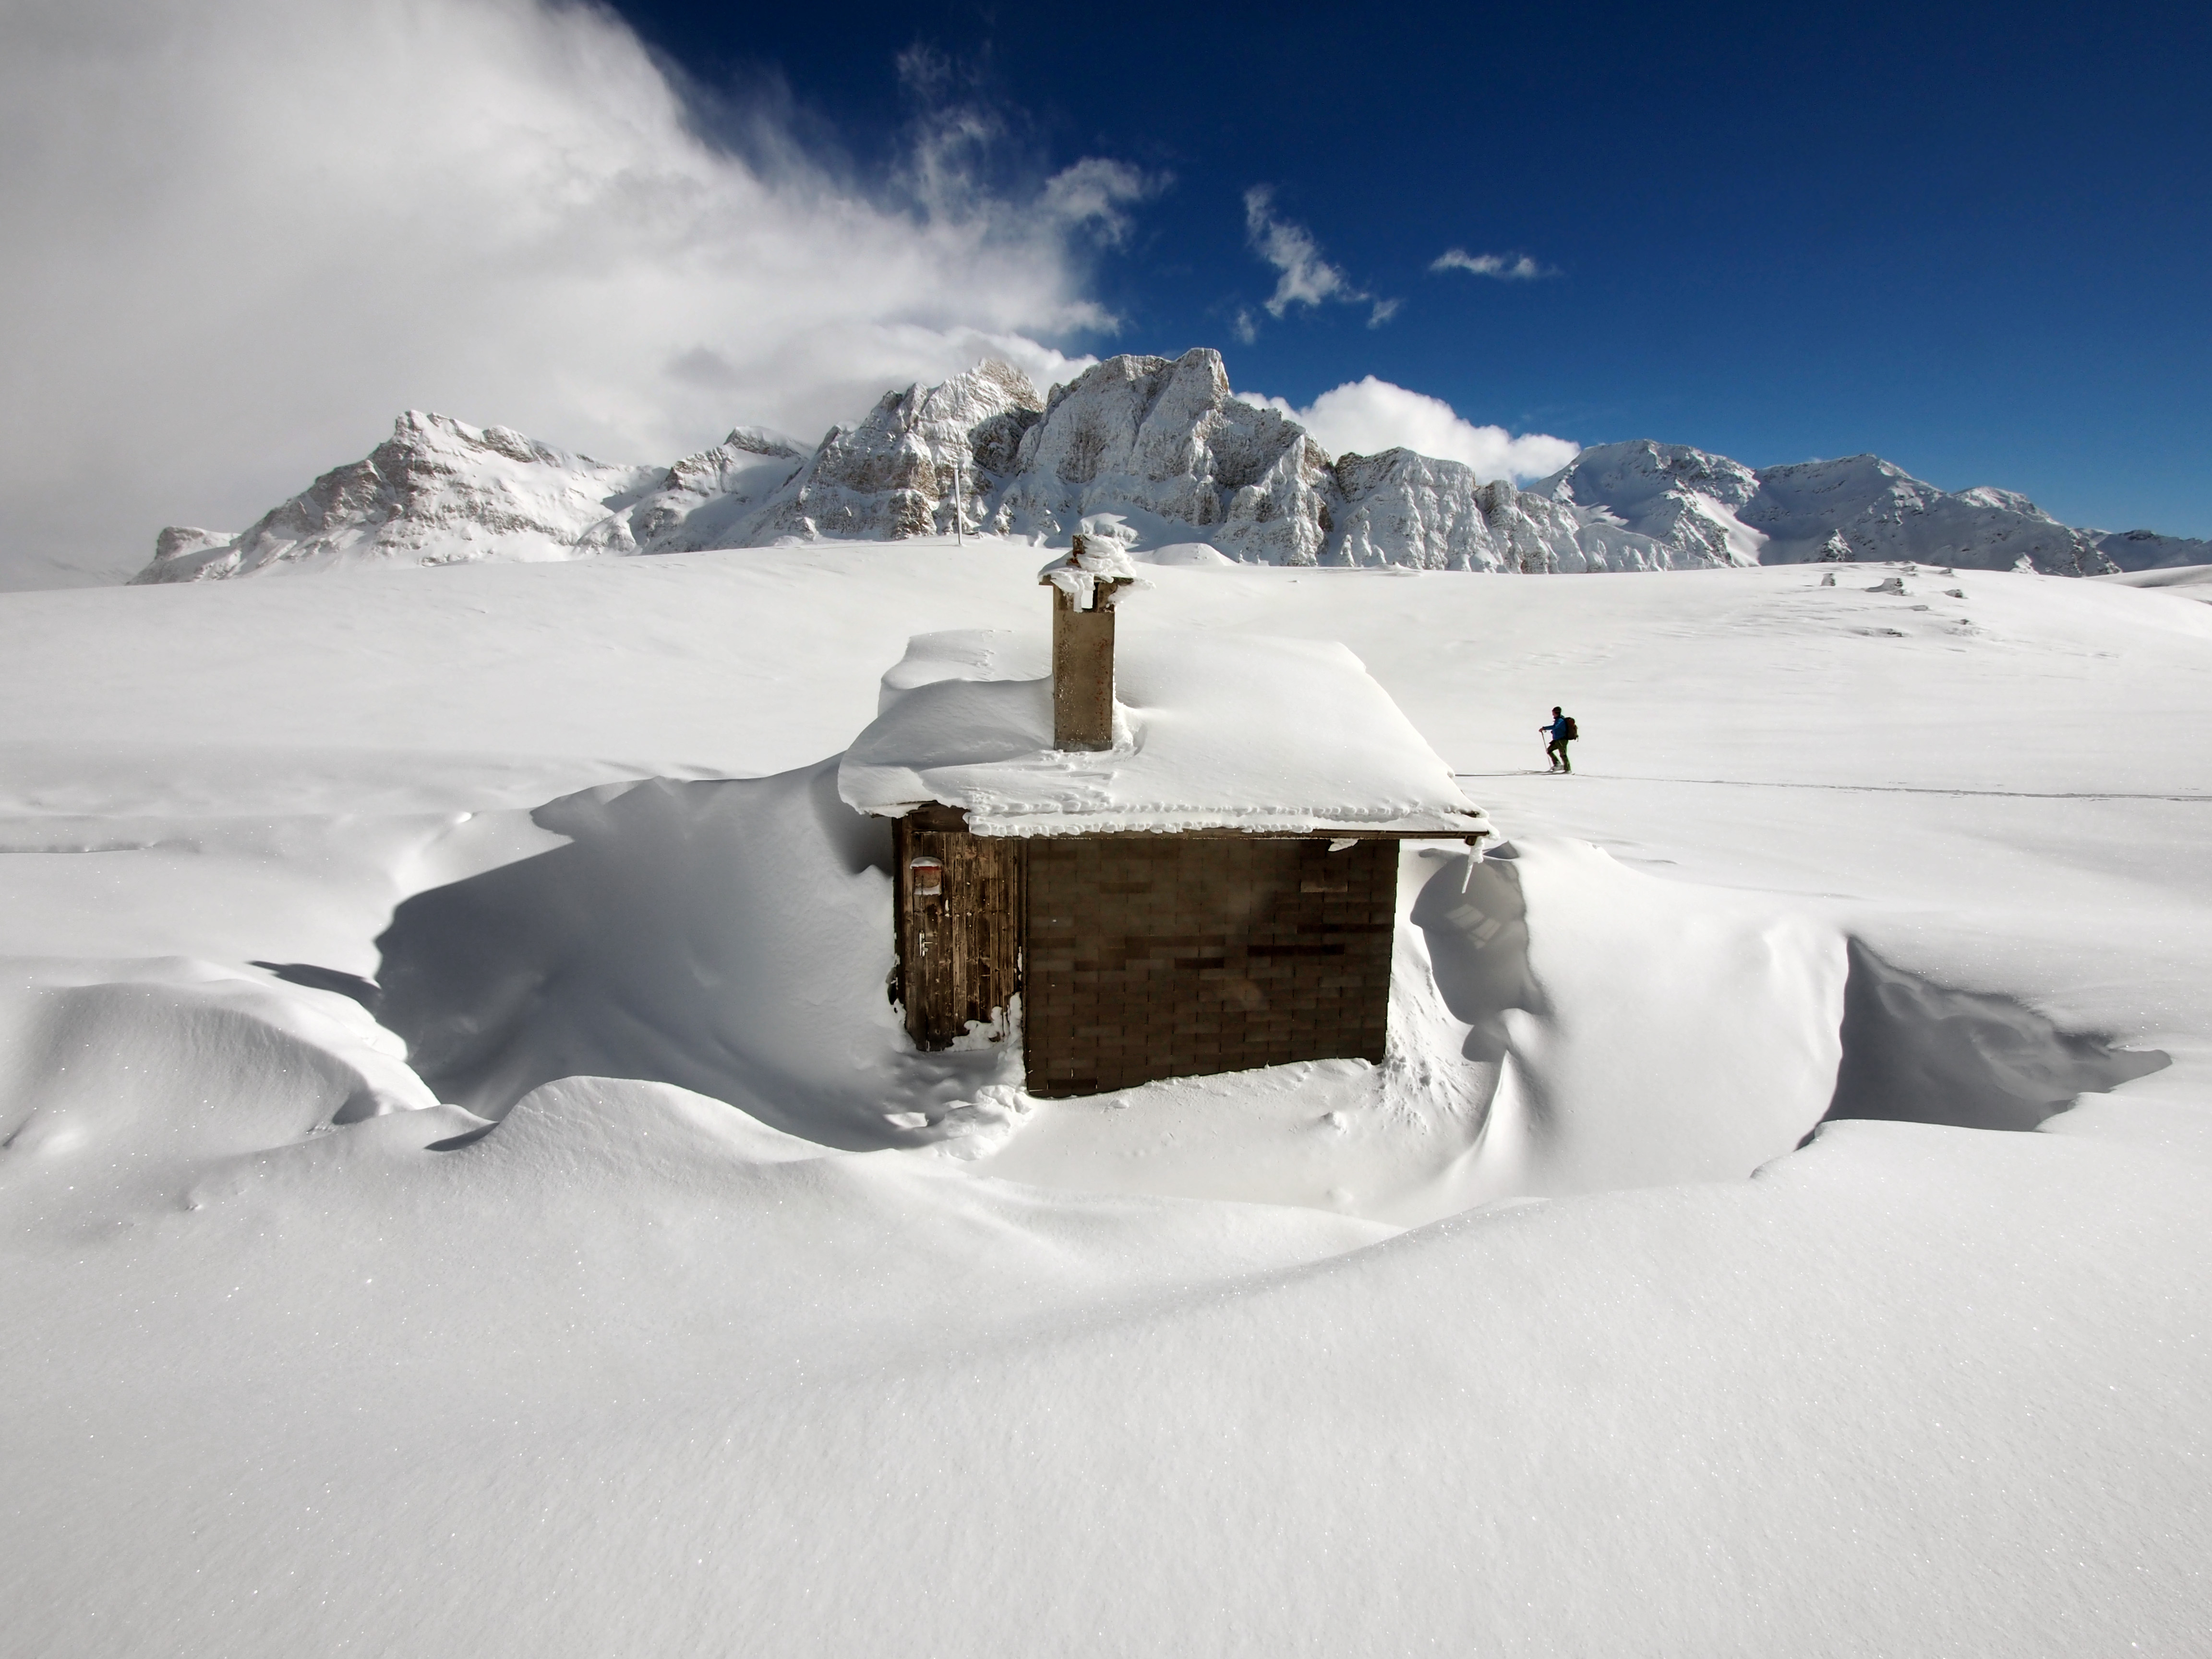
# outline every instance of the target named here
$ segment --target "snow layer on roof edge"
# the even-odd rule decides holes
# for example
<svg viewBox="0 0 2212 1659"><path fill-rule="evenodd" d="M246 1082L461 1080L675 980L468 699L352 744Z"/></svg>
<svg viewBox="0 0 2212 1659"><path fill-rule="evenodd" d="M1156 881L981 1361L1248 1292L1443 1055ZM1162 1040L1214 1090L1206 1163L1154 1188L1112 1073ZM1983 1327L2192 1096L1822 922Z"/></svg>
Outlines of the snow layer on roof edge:
<svg viewBox="0 0 2212 1659"><path fill-rule="evenodd" d="M1340 644L1139 627L1124 629L1116 655L1119 742L1111 751L1073 754L1053 749L1048 658L1042 641L1024 635L965 630L917 636L884 679L878 717L855 740L839 768L840 795L860 811L896 817L929 801L963 809L979 835L1036 836L1224 830L1297 834L1334 829L1472 834L1489 827L1440 759L1354 655Z"/></svg>

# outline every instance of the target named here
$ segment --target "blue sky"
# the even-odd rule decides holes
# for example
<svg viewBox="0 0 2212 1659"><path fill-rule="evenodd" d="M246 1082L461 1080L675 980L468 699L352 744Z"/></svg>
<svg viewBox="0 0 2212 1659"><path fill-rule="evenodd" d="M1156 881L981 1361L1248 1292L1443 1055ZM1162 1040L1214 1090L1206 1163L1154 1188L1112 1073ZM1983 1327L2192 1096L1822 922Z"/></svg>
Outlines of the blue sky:
<svg viewBox="0 0 2212 1659"><path fill-rule="evenodd" d="M1438 8L982 7L967 0L769 9L693 0L16 0L0 12L0 586L115 580L143 565L166 524L234 530L386 437L401 410L433 410L611 460L663 465L748 422L811 441L896 389L1000 356L1045 383L1098 353L1222 348L1239 391L1288 399L1332 451L1403 443L1526 480L1558 465L1568 446L1648 435L1763 465L1874 451L1939 485L2020 489L2069 523L2211 537L2212 9Z"/></svg>
<svg viewBox="0 0 2212 1659"><path fill-rule="evenodd" d="M1004 130L975 163L1010 190L1085 156L1114 157L1170 182L1133 209L1124 244L1097 252L1091 290L1122 320L1118 333L1060 340L1070 350L1224 349L1237 384L1299 402L1368 374L1449 400L1467 418L1595 441L1642 435L1694 444L1758 465L1872 450L1947 488L1988 483L2022 490L2069 521L2212 536L2212 32L2207 8L1434 8L900 5L754 9L680 0L624 0L617 9L720 106L713 120L734 135L763 107L858 179L888 176L933 106L987 111ZM1306 229L1353 298L1265 310L1277 279L1248 235L1247 191L1268 187L1274 221ZM1541 268L1533 279L1431 268L1452 248Z"/></svg>

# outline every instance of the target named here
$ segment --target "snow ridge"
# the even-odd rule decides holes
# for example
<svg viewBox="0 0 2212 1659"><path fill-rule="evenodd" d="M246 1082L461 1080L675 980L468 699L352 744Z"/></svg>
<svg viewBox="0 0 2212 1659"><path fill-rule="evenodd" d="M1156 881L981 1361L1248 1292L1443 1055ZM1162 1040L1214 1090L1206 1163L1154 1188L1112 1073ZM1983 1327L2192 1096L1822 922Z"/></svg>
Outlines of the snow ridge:
<svg viewBox="0 0 2212 1659"><path fill-rule="evenodd" d="M834 427L812 450L753 428L665 468L611 465L555 449L511 431L410 410L369 457L327 473L239 535L175 526L163 531L138 583L217 580L277 569L540 560L731 549L824 539L890 540L969 532L1060 542L1093 519L1110 514L1145 548L1202 544L1236 561L1540 574L1747 567L1761 563L1903 560L2075 575L2208 562L2212 544L2140 531L2116 533L2065 526L2017 493L1986 487L1947 493L1870 454L1754 470L1721 455L1644 440L1596 446L1527 489L1405 448L1330 458L1289 415L1234 395L1220 354L1200 347L1176 357L1115 356L1042 397L1021 371L990 360L938 386L889 392L856 427Z"/></svg>

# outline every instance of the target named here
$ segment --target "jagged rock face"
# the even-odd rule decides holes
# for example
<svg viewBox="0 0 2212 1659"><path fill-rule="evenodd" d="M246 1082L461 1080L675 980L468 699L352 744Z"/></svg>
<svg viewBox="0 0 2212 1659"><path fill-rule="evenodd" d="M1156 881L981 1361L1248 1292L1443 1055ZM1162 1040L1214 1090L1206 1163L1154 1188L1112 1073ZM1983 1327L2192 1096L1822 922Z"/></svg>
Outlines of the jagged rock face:
<svg viewBox="0 0 2212 1659"><path fill-rule="evenodd" d="M1741 521L1739 512L1759 491L1758 475L1739 463L1685 446L1662 445L1646 440L1594 447L1528 491L1579 508L1644 538L1651 545L1632 567L1668 568L1753 565L1760 562L1764 536Z"/></svg>
<svg viewBox="0 0 2212 1659"><path fill-rule="evenodd" d="M1647 502L1697 494L1735 510L1744 506L1759 489L1758 474L1738 462L1688 447L1640 440L1587 447L1566 467L1530 488L1564 501L1604 504L1626 517Z"/></svg>
<svg viewBox="0 0 2212 1659"><path fill-rule="evenodd" d="M1670 565L1913 560L1970 568L2033 569L2048 574L2094 574L2115 568L2096 534L2062 525L2017 493L1987 488L1947 493L1870 454L1757 470L1688 447L1643 441L1595 447L1531 489L1651 537Z"/></svg>
<svg viewBox="0 0 2212 1659"><path fill-rule="evenodd" d="M155 568L192 568L195 562L203 555L218 557L228 552L239 538L234 533L190 526L167 526L157 533L153 564Z"/></svg>
<svg viewBox="0 0 2212 1659"><path fill-rule="evenodd" d="M1340 504L1333 515L1335 530L1330 550L1335 562L1358 566L1402 563L1418 568L1495 571L1519 568L1517 558L1493 536L1472 470L1462 464L1425 457L1401 447L1372 456L1346 454L1333 470Z"/></svg>
<svg viewBox="0 0 2212 1659"><path fill-rule="evenodd" d="M632 546L629 550L659 554L749 544L747 538L753 520L795 479L805 462L805 453L787 441L757 428L742 428L732 431L722 444L684 459L670 468L658 487L630 509L624 520Z"/></svg>
<svg viewBox="0 0 2212 1659"><path fill-rule="evenodd" d="M853 429L833 428L789 490L750 526L746 544L763 544L782 537L893 539L977 527L987 498L995 491L1027 428L1042 413L1042 403L1027 377L1004 363L988 362L935 387L887 393L866 421ZM956 489L964 491L958 527L953 508Z"/></svg>
<svg viewBox="0 0 2212 1659"><path fill-rule="evenodd" d="M293 564L444 563L491 557L524 561L569 558L582 553L635 550L627 526L613 516L662 473L659 469L613 466L563 453L503 428L477 428L445 416L410 411L396 421L392 436L361 461L333 470L232 539L173 527L157 538L155 561L133 580L143 583L226 578Z"/></svg>
<svg viewBox="0 0 2212 1659"><path fill-rule="evenodd" d="M2018 495L1990 488L1947 494L1872 456L1754 470L1691 447L1640 441L1595 447L1528 490L1403 448L1330 460L1292 418L1234 397L1219 354L1200 348L1175 359L1128 355L1107 360L1042 399L1018 369L988 362L937 386L890 392L858 427L833 428L814 452L750 428L666 469L613 466L550 448L510 431L410 412L365 460L331 471L240 536L176 526L162 532L141 583L214 579L285 567L553 559L760 546L785 538L896 539L967 529L1057 540L1103 514L1148 546L1204 541L1235 559L1279 564L1334 563L1532 573L1680 568L1810 561L1902 560L2075 574L2207 561L2212 544L2137 531L2121 535L2068 528Z"/></svg>
<svg viewBox="0 0 2212 1659"><path fill-rule="evenodd" d="M1346 455L1334 468L1340 501L1334 514L1340 529L1329 549L1330 562L1353 564L1411 564L1422 568L1540 574L1671 568L1698 561L1601 513L1590 513L1538 489L1516 491L1508 480L1482 482L1464 465L1396 449L1375 456Z"/></svg>
<svg viewBox="0 0 2212 1659"><path fill-rule="evenodd" d="M1128 356L1109 359L1054 392L1042 419L1023 437L1011 483L999 502L994 522L1005 530L1056 535L1071 532L1084 517L1100 513L1146 514L1182 525L1234 557L1269 563L1309 565L1317 562L1329 532L1329 460L1297 423L1274 410L1234 398L1218 352L1198 348L1176 359Z"/></svg>
<svg viewBox="0 0 2212 1659"><path fill-rule="evenodd" d="M1984 568L2021 568L2060 574L2100 574L2117 568L2100 549L2093 534L2062 525L2020 495L1986 488L1952 494L1935 488L1871 454L1768 468L1758 472L1759 489L1737 516L1768 538L1761 559L1769 563L1811 562L1833 556L1840 544L1858 562L1911 560Z"/></svg>

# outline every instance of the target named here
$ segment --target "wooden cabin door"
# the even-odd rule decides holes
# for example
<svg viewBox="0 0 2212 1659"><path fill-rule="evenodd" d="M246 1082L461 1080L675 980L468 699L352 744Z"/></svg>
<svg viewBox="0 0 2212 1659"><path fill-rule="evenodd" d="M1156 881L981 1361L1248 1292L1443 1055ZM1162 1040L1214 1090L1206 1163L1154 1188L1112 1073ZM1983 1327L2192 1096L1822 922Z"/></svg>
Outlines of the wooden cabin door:
<svg viewBox="0 0 2212 1659"><path fill-rule="evenodd" d="M894 821L897 873L899 975L907 1030L921 1049L941 1050L977 1026L988 1040L1002 1040L1012 1028L1009 1015L1020 987L1025 842L1018 838L976 836L961 829L927 829L920 812Z"/></svg>

